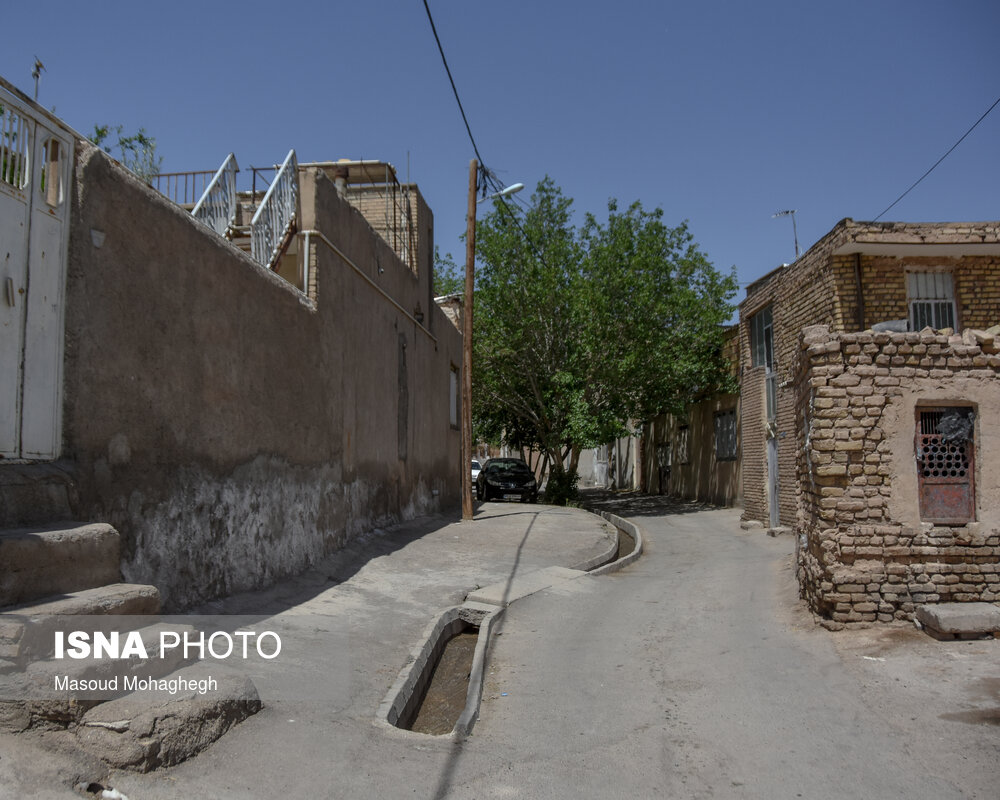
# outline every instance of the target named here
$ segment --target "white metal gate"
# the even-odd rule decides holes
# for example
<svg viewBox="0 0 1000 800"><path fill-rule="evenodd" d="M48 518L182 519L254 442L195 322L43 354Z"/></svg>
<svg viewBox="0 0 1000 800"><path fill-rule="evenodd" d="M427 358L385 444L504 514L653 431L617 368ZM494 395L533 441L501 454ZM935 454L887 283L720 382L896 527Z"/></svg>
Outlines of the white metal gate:
<svg viewBox="0 0 1000 800"><path fill-rule="evenodd" d="M59 453L61 435L64 292L69 226L70 173L73 157L73 134L43 114L33 111L31 107L0 85L0 456L9 459L54 459Z"/></svg>

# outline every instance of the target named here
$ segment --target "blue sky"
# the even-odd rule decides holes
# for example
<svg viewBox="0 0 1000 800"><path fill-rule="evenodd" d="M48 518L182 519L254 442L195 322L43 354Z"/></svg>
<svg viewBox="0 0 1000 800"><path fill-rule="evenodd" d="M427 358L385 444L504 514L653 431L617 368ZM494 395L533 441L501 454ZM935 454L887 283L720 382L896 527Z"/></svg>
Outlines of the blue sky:
<svg viewBox="0 0 1000 800"><path fill-rule="evenodd" d="M922 174L1000 97L1000 5L994 0L836 2L650 2L428 0L482 157L504 182L533 185L547 173L574 199L577 213L605 214L608 198L663 208L669 225L685 220L709 259L722 270L735 265L743 284L794 258L791 220L770 217L777 210L794 209L803 251L843 217L871 220ZM157 140L165 171L215 169L231 150L243 168L278 163L293 146L300 160L386 159L419 185L435 216L435 236L442 250L462 255L470 145L420 0L370 0L366 2L282 2L69 3L50 0L44 16L28 3L11 4L2 14L6 37L0 56L0 75L31 95L34 55L45 63L38 100L83 134L97 123L123 124L129 133L142 126ZM938 168L883 219L913 221L999 219L1000 111L998 107Z"/></svg>

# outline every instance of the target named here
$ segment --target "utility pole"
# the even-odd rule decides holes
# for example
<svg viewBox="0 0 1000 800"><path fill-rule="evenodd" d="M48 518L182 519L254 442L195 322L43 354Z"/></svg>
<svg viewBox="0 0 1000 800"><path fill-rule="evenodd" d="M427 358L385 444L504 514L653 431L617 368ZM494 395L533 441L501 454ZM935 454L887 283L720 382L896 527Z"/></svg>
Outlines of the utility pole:
<svg viewBox="0 0 1000 800"><path fill-rule="evenodd" d="M467 223L467 238L465 283L463 311L462 422L461 438L462 501L462 521L471 521L473 517L471 470L472 448L472 420L471 416L473 311L475 244L477 178L479 165L477 159L472 159L470 163Z"/></svg>

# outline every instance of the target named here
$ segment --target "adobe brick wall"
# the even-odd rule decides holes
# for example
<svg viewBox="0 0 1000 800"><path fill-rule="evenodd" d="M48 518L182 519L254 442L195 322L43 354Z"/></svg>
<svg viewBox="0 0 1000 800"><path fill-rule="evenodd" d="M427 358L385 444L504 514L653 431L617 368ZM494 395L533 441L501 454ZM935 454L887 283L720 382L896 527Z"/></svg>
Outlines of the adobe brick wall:
<svg viewBox="0 0 1000 800"><path fill-rule="evenodd" d="M766 521L768 517L768 507L766 481L767 475L766 453L764 368L747 368L744 373L741 390L740 433L742 494L744 510L742 518L746 520Z"/></svg>
<svg viewBox="0 0 1000 800"><path fill-rule="evenodd" d="M1000 601L1000 429L995 425L1000 409L1000 357L995 337L969 328L960 336L944 336L928 330L918 333L831 333L828 325L806 327L800 339L801 359L796 381L799 451L798 573L801 593L816 612L837 622L853 623L910 619L916 606L927 601ZM975 407L976 521L963 526L937 526L920 520L914 440L916 409L922 405L970 404Z"/></svg>
<svg viewBox="0 0 1000 800"><path fill-rule="evenodd" d="M1000 260L996 256L954 255L970 246L1000 242L1000 223L867 223L844 219L793 264L780 267L749 286L747 297L740 305L739 335L743 410L742 414L744 519L767 522L769 516L766 495L766 422L764 404L763 370L751 366L750 319L768 305L772 306L775 366L778 382L778 416L777 420L779 516L782 526L796 524L796 494L799 481L796 471L796 390L792 385L798 366L799 333L808 325L825 325L835 331L860 331L878 322L908 318L905 269L949 269L954 276L959 327L983 329L996 323L1000 304ZM915 254L917 245L930 253L934 247L950 246L949 256ZM859 313L856 267L861 266L863 313ZM874 255L867 251L894 246L902 255Z"/></svg>

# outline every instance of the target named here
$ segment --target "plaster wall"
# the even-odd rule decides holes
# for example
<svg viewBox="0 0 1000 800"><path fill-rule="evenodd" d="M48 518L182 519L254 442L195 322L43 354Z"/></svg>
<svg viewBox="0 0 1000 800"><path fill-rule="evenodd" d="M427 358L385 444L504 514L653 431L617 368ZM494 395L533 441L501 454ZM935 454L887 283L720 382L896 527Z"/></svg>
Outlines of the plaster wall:
<svg viewBox="0 0 1000 800"><path fill-rule="evenodd" d="M372 283L323 246L313 246L310 298L221 239L86 142L78 144L67 288L64 456L75 463L81 516L113 524L121 532L124 579L158 586L167 609L181 608L230 592L258 587L304 569L360 532L389 522L451 507L459 503L458 432L449 425L449 368L461 357L461 337L434 305L427 306L430 275L409 270L355 210L337 196L333 183L321 175L301 175L302 222L336 243ZM427 328L411 320L390 299L408 312L421 302Z"/></svg>

